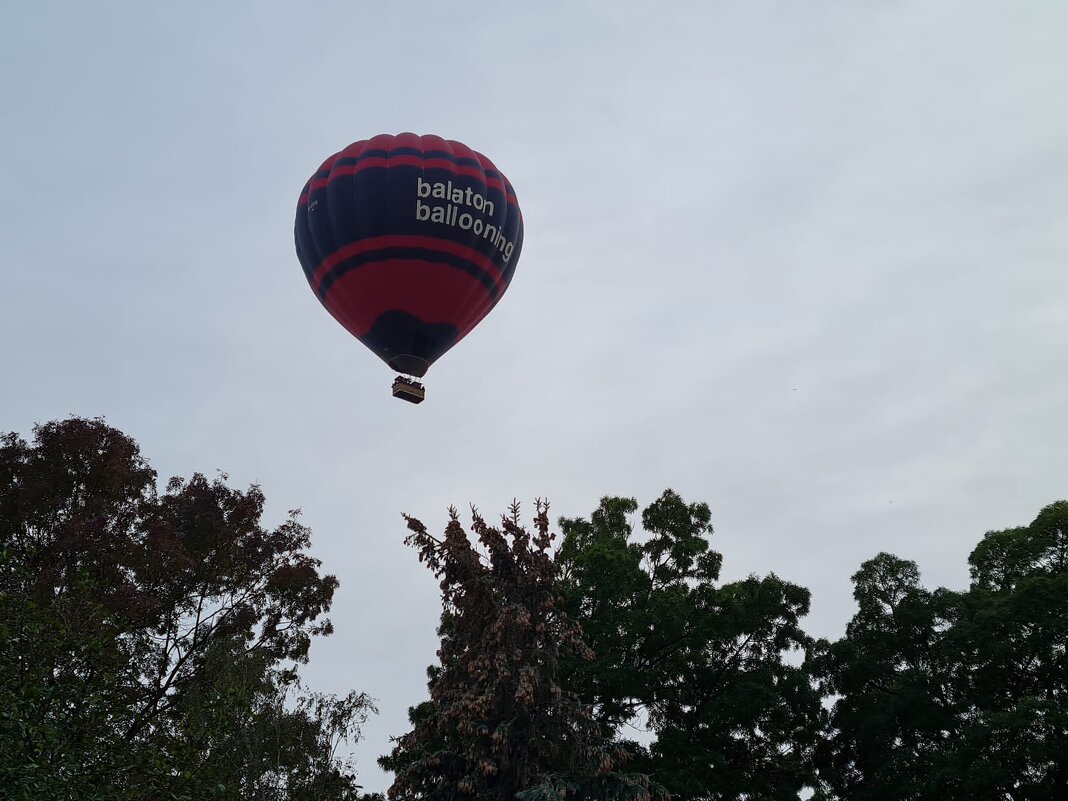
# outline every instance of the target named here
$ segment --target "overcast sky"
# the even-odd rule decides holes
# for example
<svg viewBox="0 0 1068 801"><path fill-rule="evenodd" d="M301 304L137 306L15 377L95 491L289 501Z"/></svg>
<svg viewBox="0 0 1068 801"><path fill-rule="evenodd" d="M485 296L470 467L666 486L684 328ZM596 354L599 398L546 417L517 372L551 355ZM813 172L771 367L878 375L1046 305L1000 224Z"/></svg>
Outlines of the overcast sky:
<svg viewBox="0 0 1068 801"><path fill-rule="evenodd" d="M366 788L383 791L389 780L373 762L406 727L405 710L425 697L425 667L436 658L437 584L402 543L404 511L441 530L449 503L499 514L512 498L550 497L555 515L588 515L608 493L652 502L666 486L711 506L726 579L773 572L813 590L810 634L838 638L854 609L849 575L882 549L918 561L926 585L966 586L966 556L986 530L1028 523L1043 505L1068 496L1068 7L1063 2L555 2L53 3L5 3L0 22L0 429L30 435L33 424L70 415L101 416L136 439L162 477L225 470L237 486L262 485L272 526L297 506L314 532L314 552L342 582L332 611L337 633L314 645L305 676L317 690L370 692L381 708L355 751ZM325 157L355 140L404 131L441 134L487 154L513 182L526 219L524 250L509 292L486 320L427 374L428 401L415 407L390 398L391 372L326 314L308 287L293 251L293 218L299 190Z"/></svg>

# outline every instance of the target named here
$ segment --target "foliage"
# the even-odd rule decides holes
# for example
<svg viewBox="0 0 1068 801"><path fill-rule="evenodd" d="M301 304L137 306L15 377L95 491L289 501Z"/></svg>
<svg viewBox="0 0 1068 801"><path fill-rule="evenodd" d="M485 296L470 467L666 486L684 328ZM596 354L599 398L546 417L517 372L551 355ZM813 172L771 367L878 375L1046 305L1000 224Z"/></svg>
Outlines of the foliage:
<svg viewBox="0 0 1068 801"><path fill-rule="evenodd" d="M883 553L863 565L853 578L859 610L841 641L824 645L811 666L835 696L828 737L820 750L821 797L857 801L1005 799L1023 801L1068 797L1068 522L1068 502L1046 506L1030 526L988 533L971 554L971 584L967 592L922 589L916 564Z"/></svg>
<svg viewBox="0 0 1068 801"><path fill-rule="evenodd" d="M565 665L566 684L594 706L595 717L606 733L617 733L644 713L656 738L648 750L629 743L628 748L643 754L634 764L670 790L675 799L796 798L803 787L812 784L811 757L822 724L820 699L799 659L812 643L799 626L809 604L809 591L772 576L718 585L722 556L709 548L711 510L703 503L688 504L669 489L641 512L643 537L635 535L630 520L639 507L634 499L605 497L589 519L562 519L563 542L557 560L566 611L579 621L596 656L592 661L570 660Z"/></svg>
<svg viewBox="0 0 1068 801"><path fill-rule="evenodd" d="M396 799L510 798L518 786L520 799L627 797L628 792L644 794L654 781L680 799L797 799L814 786L817 801L955 801L991 799L1022 801L1068 797L1068 502L1045 507L1030 526L988 533L970 555L972 585L962 592L923 589L916 564L885 553L867 561L853 577L858 608L842 640L813 642L799 627L808 609L808 591L773 576L719 584L721 557L709 549L710 510L667 491L641 514L642 534L631 526L639 507L633 499L605 498L589 519L562 519L563 541L554 561L549 557L546 512L538 507L538 537L522 533L514 510L499 533L475 517L474 531L491 558L484 565L454 515L442 543L412 520L412 540L443 583L442 664L430 670L431 700L411 710L413 729L381 763L399 774L391 794ZM581 731L599 750L649 776L631 788L593 789L537 762L580 752L574 746L532 754L517 746L516 733L535 752L542 746L529 730L499 726L535 718L558 697L588 711L561 738ZM538 636L537 623L557 620L559 648L546 660L547 644L524 650ZM531 663L548 667L533 683L535 703L524 708L517 678ZM622 739L628 725L645 718L653 740L646 746ZM502 767L529 766L501 781Z"/></svg>
<svg viewBox="0 0 1068 801"><path fill-rule="evenodd" d="M408 517L409 541L440 582L444 611L441 628L440 665L430 670L430 701L412 710L413 728L380 763L397 774L388 796L400 800L477 799L481 801L558 801L562 799L630 799L644 801L665 795L643 775L618 772L626 756L624 749L604 738L589 709L560 684L560 659L591 657L578 625L562 610L551 555L547 504L537 503L533 535L520 525L518 504L502 520L501 530L490 526L473 510L472 529L487 556L479 554L453 509L442 541L430 535L420 521Z"/></svg>
<svg viewBox="0 0 1068 801"><path fill-rule="evenodd" d="M4 798L153 799L351 799L358 792L350 765L334 756L339 741L358 736L358 727L371 707L367 697L353 693L344 698L309 693L301 689L294 665L306 661L312 637L331 633L327 612L338 581L306 554L310 533L293 514L274 530L260 526L264 497L256 486L242 492L197 474L186 480L172 479L161 492L135 441L101 421L75 418L36 427L32 445L11 433L0 439L0 788Z"/></svg>

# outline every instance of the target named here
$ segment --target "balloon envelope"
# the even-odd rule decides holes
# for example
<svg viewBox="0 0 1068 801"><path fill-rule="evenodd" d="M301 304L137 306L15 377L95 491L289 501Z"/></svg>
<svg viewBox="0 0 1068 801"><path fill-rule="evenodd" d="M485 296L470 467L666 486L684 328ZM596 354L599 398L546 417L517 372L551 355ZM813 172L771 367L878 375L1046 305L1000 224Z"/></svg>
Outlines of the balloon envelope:
<svg viewBox="0 0 1068 801"><path fill-rule="evenodd" d="M522 219L513 187L488 158L455 141L406 133L398 135L383 135L351 144L325 161L306 184L298 202L295 229L296 251L310 286L326 309L351 333L398 372L422 377L431 364L472 330L505 294L519 258L523 239Z"/></svg>

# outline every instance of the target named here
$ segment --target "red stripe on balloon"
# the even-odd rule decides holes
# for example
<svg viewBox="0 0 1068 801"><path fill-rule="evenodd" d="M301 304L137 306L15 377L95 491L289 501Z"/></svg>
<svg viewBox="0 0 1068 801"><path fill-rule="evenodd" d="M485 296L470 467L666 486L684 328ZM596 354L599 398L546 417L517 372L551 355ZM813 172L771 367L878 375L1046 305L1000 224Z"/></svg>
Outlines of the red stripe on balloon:
<svg viewBox="0 0 1068 801"><path fill-rule="evenodd" d="M313 291L318 292L320 284L333 267L351 257L370 251L393 247L412 247L448 253L466 260L483 269L492 278L500 293L505 292L506 286L503 282L503 271L489 258L478 251L450 240L436 237L408 235L386 235L361 240L342 247L325 257L316 269L311 282ZM368 265L363 265L353 272L357 272L367 269Z"/></svg>
<svg viewBox="0 0 1068 801"><path fill-rule="evenodd" d="M324 188L334 177L350 176L369 168L387 168L395 166L413 166L428 169L441 169L450 171L453 175L475 177L488 187L504 191L509 203L514 205L516 193L501 179L485 175L484 171L475 167L459 165L445 159L426 159L415 156L392 156L388 158L378 157L364 159L354 164L333 167L330 171L329 177L315 178L308 183L309 189L313 191Z"/></svg>
<svg viewBox="0 0 1068 801"><path fill-rule="evenodd" d="M460 338L466 335L485 313L484 309L493 302L492 296L483 285L470 275L433 261L413 259L387 259L368 264L341 277L330 288L322 302L332 315L354 336L361 337L370 332L378 318L385 312L396 310L405 312L428 324L446 323L458 328Z"/></svg>

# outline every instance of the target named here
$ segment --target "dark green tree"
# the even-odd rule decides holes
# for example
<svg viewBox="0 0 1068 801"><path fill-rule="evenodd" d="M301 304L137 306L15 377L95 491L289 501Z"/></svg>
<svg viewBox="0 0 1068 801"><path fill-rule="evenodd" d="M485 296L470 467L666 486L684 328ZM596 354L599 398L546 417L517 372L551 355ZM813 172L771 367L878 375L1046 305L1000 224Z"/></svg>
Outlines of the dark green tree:
<svg viewBox="0 0 1068 801"><path fill-rule="evenodd" d="M578 625L562 610L552 558L547 504L537 503L533 535L520 524L518 505L514 505L499 529L490 526L474 511L472 529L485 554L479 552L453 510L442 541L430 535L420 521L408 517L409 541L440 582L444 607L441 628L440 664L430 671L430 700L412 710L413 728L380 763L397 774L388 796L399 801L475 801L557 801L561 799L646 801L665 795L643 775L621 773L625 749L605 738L588 708L560 682L560 660L565 657L591 658Z"/></svg>
<svg viewBox="0 0 1068 801"><path fill-rule="evenodd" d="M635 718L644 713L656 738L648 749L626 744L640 755L633 764L666 787L675 799L795 799L805 786L814 785L811 758L822 725L820 697L801 662L812 642L799 625L809 606L809 591L773 576L718 584L722 556L709 548L711 511L705 503L688 504L670 489L641 512L642 533L635 533L630 520L639 508L635 499L606 497L589 519L562 519L563 542L556 560L566 609L581 625L595 656L591 661L567 660L564 683L593 705L595 718L609 735L621 735Z"/></svg>
<svg viewBox="0 0 1068 801"><path fill-rule="evenodd" d="M988 533L970 555L971 583L966 592L922 589L916 564L883 553L865 564L853 578L859 609L842 640L826 645L811 664L835 699L828 735L819 756L823 798L892 801L980 801L987 799L1022 801L1068 797L1068 534L1068 502L1046 506L1030 526Z"/></svg>
<svg viewBox="0 0 1068 801"><path fill-rule="evenodd" d="M260 799L268 801L353 798L358 793L351 765L335 756L339 741L358 737L358 726L371 707L367 697L354 693L342 698L306 692L297 679L296 665L306 661L312 636L330 634L328 612L337 581L308 556L309 532L295 517L270 530L260 524L265 498L256 486L242 492L198 474L188 480L172 479L161 492L135 441L99 420L73 419L37 426L32 444L11 433L0 439L0 797L7 799Z"/></svg>
<svg viewBox="0 0 1068 801"><path fill-rule="evenodd" d="M1045 507L1029 526L988 533L970 556L971 586L963 598L954 627L947 633L950 649L967 657L957 674L965 704L956 763L968 765L961 775L964 791L1002 793L1010 799L1068 798L1068 564L1068 502L1061 501Z"/></svg>
<svg viewBox="0 0 1068 801"><path fill-rule="evenodd" d="M846 636L811 661L814 669L828 678L827 692L835 697L829 737L820 750L821 774L833 789L831 796L855 800L918 798L935 779L933 761L955 735L960 705L952 682L953 660L941 635L952 622L957 599L949 592L931 593L921 588L916 564L884 553L866 562L852 578L859 610L847 627Z"/></svg>

